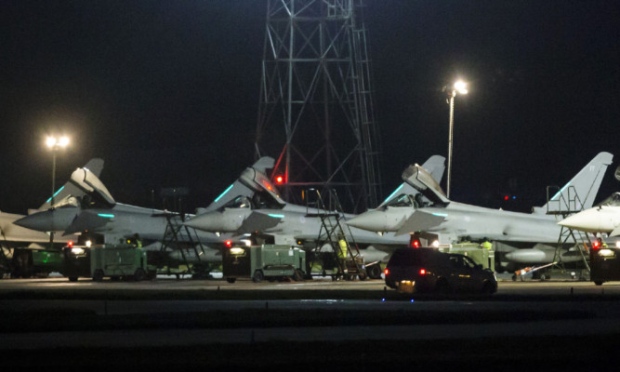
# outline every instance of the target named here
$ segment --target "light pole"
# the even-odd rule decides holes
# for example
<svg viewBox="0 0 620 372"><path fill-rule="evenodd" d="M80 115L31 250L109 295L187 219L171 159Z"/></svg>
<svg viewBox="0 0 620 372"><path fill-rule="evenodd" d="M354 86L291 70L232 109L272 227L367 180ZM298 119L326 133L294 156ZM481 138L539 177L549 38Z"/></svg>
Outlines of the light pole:
<svg viewBox="0 0 620 372"><path fill-rule="evenodd" d="M450 91L449 104L450 108L449 119L449 138L448 161L447 184L446 196L449 198L450 196L451 174L452 158L453 144L453 133L454 111L454 103L456 95L459 94L463 95L468 93L467 85L463 80L459 80L455 82Z"/></svg>
<svg viewBox="0 0 620 372"><path fill-rule="evenodd" d="M69 138L65 136L59 137L52 136L48 136L46 140L46 144L48 148L52 151L52 186L50 202L50 208L52 212L52 231L50 231L50 248L53 248L54 229L53 222L54 218L53 213L54 207L55 185L56 161L56 155L58 150L63 149L67 147L69 143Z"/></svg>

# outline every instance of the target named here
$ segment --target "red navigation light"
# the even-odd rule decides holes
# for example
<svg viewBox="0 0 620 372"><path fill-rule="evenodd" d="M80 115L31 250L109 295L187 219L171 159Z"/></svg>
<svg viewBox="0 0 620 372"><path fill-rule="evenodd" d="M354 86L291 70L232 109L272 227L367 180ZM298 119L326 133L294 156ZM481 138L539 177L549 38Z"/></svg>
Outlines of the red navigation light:
<svg viewBox="0 0 620 372"><path fill-rule="evenodd" d="M73 241L72 242L71 240L67 242L67 246L70 248L73 247L74 244Z"/></svg>
<svg viewBox="0 0 620 372"><path fill-rule="evenodd" d="M233 241L231 240L226 240L224 243L225 247L227 248L231 248L233 244Z"/></svg>
<svg viewBox="0 0 620 372"><path fill-rule="evenodd" d="M426 271L424 268L421 268L419 271L419 275L422 276L426 275L427 272Z"/></svg>
<svg viewBox="0 0 620 372"><path fill-rule="evenodd" d="M275 178L275 182L277 185L281 185L284 184L284 176L280 175L277 175Z"/></svg>
<svg viewBox="0 0 620 372"><path fill-rule="evenodd" d="M416 249L421 247L421 243L419 239L413 238L410 241L410 247L412 248L416 248Z"/></svg>
<svg viewBox="0 0 620 372"><path fill-rule="evenodd" d="M600 249L602 244L601 243L601 239L599 239L595 240L592 244L592 248L595 250L596 250Z"/></svg>
<svg viewBox="0 0 620 372"><path fill-rule="evenodd" d="M384 271L385 276L388 276L390 273L388 268L385 268Z"/></svg>

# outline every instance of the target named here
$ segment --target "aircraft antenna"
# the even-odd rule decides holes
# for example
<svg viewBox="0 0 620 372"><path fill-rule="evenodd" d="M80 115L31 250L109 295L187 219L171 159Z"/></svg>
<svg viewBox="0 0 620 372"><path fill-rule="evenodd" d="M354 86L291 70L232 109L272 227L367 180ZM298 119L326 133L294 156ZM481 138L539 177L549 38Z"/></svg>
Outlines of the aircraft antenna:
<svg viewBox="0 0 620 372"><path fill-rule="evenodd" d="M381 147L373 110L370 62L363 19L363 0L268 0L266 28L255 149L257 159L262 156L274 156L277 160L271 176L283 176L282 195L288 202L302 204L303 190L312 187L337 190L343 201L343 207L356 214L377 205L381 193L379 157Z"/></svg>

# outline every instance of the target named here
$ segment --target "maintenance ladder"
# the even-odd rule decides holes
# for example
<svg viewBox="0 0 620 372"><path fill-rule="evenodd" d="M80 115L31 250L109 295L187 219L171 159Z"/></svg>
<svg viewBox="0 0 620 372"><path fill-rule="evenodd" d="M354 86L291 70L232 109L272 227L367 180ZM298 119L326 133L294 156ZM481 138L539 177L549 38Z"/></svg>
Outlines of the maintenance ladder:
<svg viewBox="0 0 620 372"><path fill-rule="evenodd" d="M321 224L312 257L309 261L309 266L312 267L312 263L321 258L321 263L323 268L322 275L325 276L325 256L331 256L337 267L337 272L331 275L333 280L339 279L352 280L358 278L364 281L367 277L362 256L352 234L349 226L340 222L344 218L344 214L336 192L332 189L328 190L329 205L327 206L319 190L311 189L306 193L307 208L306 217L320 217ZM340 245L341 239L347 248L345 253ZM331 252L322 252L325 246L331 247Z"/></svg>
<svg viewBox="0 0 620 372"><path fill-rule="evenodd" d="M166 258L167 275L175 274L179 277L179 273L173 273L170 268L173 260L168 253L171 252L179 252L181 264L186 266L188 270L182 273L190 273L196 277L208 276L210 269L209 264L205 262L201 262L201 256L206 253L204 248L195 230L183 224L185 221L185 214L173 213L166 213L167 224L162 241L162 245L160 250L162 257ZM194 256L195 260L189 260L190 256Z"/></svg>
<svg viewBox="0 0 620 372"><path fill-rule="evenodd" d="M562 225L553 260L554 267L564 272L565 268L564 263L561 259L561 255L566 245L571 244L577 248L584 264L586 271L590 274L590 267L588 262L589 244L590 240L587 233L571 229ZM547 198L547 214L552 215L561 216L561 219L565 219L572 214L577 213L583 210L583 204L573 186L571 185L567 190L568 197L564 197L564 194L559 194L560 188L556 186L548 186L546 190ZM552 196L558 194L560 198L554 200ZM581 274L579 279L584 279Z"/></svg>

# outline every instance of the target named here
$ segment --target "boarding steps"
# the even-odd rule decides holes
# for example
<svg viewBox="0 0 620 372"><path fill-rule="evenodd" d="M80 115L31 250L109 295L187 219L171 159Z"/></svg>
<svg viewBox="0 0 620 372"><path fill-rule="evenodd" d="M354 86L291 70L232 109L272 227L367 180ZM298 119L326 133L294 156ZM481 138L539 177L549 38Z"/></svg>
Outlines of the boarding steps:
<svg viewBox="0 0 620 372"><path fill-rule="evenodd" d="M589 277L590 269L588 260L590 238L587 233L571 229L562 225L555 252L553 263L553 268L562 272L566 271L565 264L561 259L561 255L567 245L571 245L576 248L580 255L587 274ZM573 185L567 188L567 198L563 193L559 193L560 188L556 186L548 186L546 191L547 197L547 214L558 216L557 221L564 219L573 214L583 210L583 204ZM578 278L585 281L585 276L581 273ZM561 195L556 199L552 199L555 194Z"/></svg>
<svg viewBox="0 0 620 372"><path fill-rule="evenodd" d="M314 260L320 260L322 267L322 276L326 275L326 266L330 266L327 261L332 262L337 269L331 276L333 280L343 279L348 280L354 280L357 278L364 280L368 277L365 268L364 263L357 244L354 240L353 236L348 225L342 223L344 216L341 205L336 194L335 190L331 189L327 192L329 204L326 204L319 190L311 189L307 193L307 217L316 217L320 218L321 224L318 235L316 240L317 244L312 253L312 258L309 260L311 268ZM346 253L341 249L339 241L342 239L347 246ZM323 251L327 246L331 247L331 251Z"/></svg>

